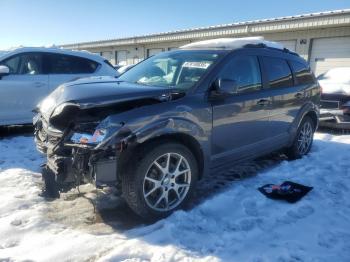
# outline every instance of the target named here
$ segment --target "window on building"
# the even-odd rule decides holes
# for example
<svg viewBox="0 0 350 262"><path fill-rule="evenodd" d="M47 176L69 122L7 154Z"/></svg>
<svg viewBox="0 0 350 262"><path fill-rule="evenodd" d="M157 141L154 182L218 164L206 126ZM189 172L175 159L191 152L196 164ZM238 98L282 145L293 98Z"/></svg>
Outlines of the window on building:
<svg viewBox="0 0 350 262"><path fill-rule="evenodd" d="M269 84L270 88L290 87L293 86L293 80L291 71L289 66L286 60L280 58L268 57L263 57L263 63L266 70L269 81Z"/></svg>
<svg viewBox="0 0 350 262"><path fill-rule="evenodd" d="M49 54L48 57L49 73L52 74L87 74L95 72L99 64L95 62L88 59L68 55L54 54Z"/></svg>
<svg viewBox="0 0 350 262"><path fill-rule="evenodd" d="M235 56L224 68L220 76L223 79L236 81L237 91L238 93L242 93L256 91L260 89L262 85L260 69L259 64L257 57L253 56Z"/></svg>
<svg viewBox="0 0 350 262"><path fill-rule="evenodd" d="M297 83L301 85L303 85L310 84L314 82L314 78L312 74L311 69L306 65L302 63L295 61L291 60L289 62L296 77Z"/></svg>

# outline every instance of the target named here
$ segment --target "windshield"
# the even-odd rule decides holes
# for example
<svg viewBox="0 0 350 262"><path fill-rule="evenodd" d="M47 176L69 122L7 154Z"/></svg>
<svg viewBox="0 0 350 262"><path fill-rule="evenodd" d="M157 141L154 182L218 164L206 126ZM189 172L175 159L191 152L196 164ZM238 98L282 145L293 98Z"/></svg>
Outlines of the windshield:
<svg viewBox="0 0 350 262"><path fill-rule="evenodd" d="M186 90L194 86L214 62L219 58L219 51L191 51L185 50L183 51L167 52L156 55L135 66L119 77L119 80L129 82L154 86L184 89Z"/></svg>

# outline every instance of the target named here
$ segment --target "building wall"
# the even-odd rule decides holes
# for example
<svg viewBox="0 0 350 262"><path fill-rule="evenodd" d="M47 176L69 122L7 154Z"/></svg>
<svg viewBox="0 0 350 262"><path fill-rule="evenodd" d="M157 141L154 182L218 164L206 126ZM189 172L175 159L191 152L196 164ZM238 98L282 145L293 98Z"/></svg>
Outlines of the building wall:
<svg viewBox="0 0 350 262"><path fill-rule="evenodd" d="M312 49L312 40L320 38L350 36L350 26L340 26L340 27L311 30L287 31L283 31L258 34L249 33L241 34L225 34L225 37L239 37L260 35L265 37L265 39L276 41L281 41L294 40L296 43L296 52L300 54L304 59L308 60ZM120 51L127 51L127 64L132 64L140 60L147 58L147 49L157 49L159 48L166 52L170 48L176 48L194 41L223 37L221 34L208 34L206 37L189 39L184 41L169 41L169 40L146 44L133 44L113 46L104 47L86 48L84 49L93 52L100 53L108 51L112 51L114 53ZM116 64L117 62L114 57L109 61L113 64Z"/></svg>

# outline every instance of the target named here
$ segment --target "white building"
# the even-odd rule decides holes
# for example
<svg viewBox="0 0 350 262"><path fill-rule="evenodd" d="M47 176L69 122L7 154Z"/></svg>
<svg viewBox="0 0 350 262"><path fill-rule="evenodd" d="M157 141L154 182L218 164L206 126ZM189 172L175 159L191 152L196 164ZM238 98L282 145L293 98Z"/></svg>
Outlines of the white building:
<svg viewBox="0 0 350 262"><path fill-rule="evenodd" d="M134 37L97 41L63 45L62 47L73 49L86 50L100 54L105 57L113 64L132 64L159 52L175 49L180 46L191 42L206 39L228 37L263 36L267 39L281 42L289 49L298 53L303 57L310 62L312 68L317 75L333 67L350 66L350 9L300 15L244 22L183 30Z"/></svg>

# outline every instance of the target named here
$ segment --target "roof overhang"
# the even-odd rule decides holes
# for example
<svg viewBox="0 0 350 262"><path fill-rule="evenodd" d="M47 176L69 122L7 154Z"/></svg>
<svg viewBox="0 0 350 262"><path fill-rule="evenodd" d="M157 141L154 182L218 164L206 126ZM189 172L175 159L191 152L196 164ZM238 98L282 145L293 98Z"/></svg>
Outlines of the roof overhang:
<svg viewBox="0 0 350 262"><path fill-rule="evenodd" d="M62 45L63 48L82 49L117 46L148 44L160 42L185 41L194 39L214 38L237 35L238 36L251 34L252 35L257 35L265 33L269 33L285 31L289 31L308 30L324 28L346 26L350 26L350 9L340 10L284 17L269 19L258 20L228 24L219 25L207 27L188 29L162 33L115 39Z"/></svg>

